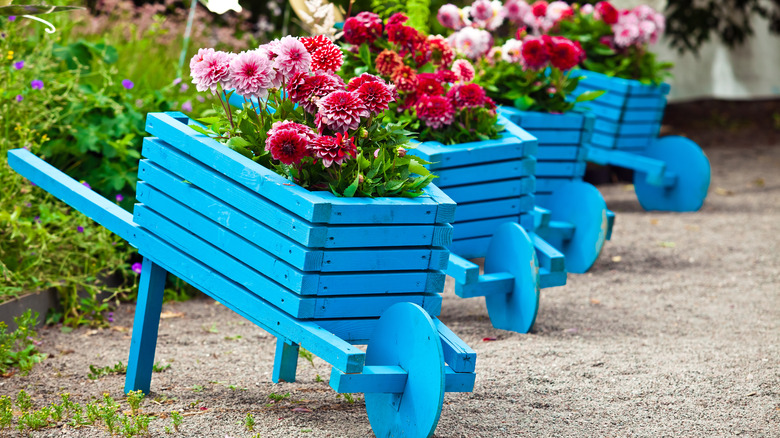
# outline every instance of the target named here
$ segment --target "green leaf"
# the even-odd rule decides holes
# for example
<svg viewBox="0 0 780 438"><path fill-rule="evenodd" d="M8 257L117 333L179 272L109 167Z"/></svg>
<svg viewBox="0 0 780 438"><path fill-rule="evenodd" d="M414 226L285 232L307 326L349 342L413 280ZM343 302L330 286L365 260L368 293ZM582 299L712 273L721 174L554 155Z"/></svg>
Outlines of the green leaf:
<svg viewBox="0 0 780 438"><path fill-rule="evenodd" d="M601 96L606 93L606 90L599 90L595 91L588 91L583 93L576 98L575 102L584 102L593 100Z"/></svg>
<svg viewBox="0 0 780 438"><path fill-rule="evenodd" d="M358 175L356 175L355 179L344 191L343 195L346 197L353 197L358 187L359 183L360 174L358 172Z"/></svg>
<svg viewBox="0 0 780 438"><path fill-rule="evenodd" d="M359 55L360 59L366 67L371 65L371 57L369 45L364 43L360 45L359 51Z"/></svg>
<svg viewBox="0 0 780 438"><path fill-rule="evenodd" d="M409 170L412 172L422 176L429 175L430 171L417 161L416 159L412 158L410 161L409 166Z"/></svg>

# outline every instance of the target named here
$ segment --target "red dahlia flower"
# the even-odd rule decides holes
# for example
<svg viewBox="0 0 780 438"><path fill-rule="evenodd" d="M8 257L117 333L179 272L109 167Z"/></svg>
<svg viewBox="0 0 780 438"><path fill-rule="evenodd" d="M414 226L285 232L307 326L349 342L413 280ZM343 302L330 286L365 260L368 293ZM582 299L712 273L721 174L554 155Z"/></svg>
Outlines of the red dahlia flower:
<svg viewBox="0 0 780 438"><path fill-rule="evenodd" d="M438 74L434 73L420 73L417 75L418 81L417 91L419 94L434 95L443 95L445 92L444 88L441 83L441 80Z"/></svg>
<svg viewBox="0 0 780 438"><path fill-rule="evenodd" d="M543 0L539 0L531 5L532 9L532 12L535 17L543 18L546 16L548 3Z"/></svg>
<svg viewBox="0 0 780 438"><path fill-rule="evenodd" d="M325 71L334 72L340 69L343 63L343 54L339 47L331 43L331 44L319 48L311 54L311 67L312 71Z"/></svg>
<svg viewBox="0 0 780 438"><path fill-rule="evenodd" d="M293 131L304 137L308 141L312 140L315 136L314 130L308 126L301 124L288 120L278 121L273 123L271 129L267 132L267 136L269 137L273 136L277 133L282 131L289 130Z"/></svg>
<svg viewBox="0 0 780 438"><path fill-rule="evenodd" d="M454 109L450 99L442 96L432 96L422 95L415 105L418 118L424 122L429 127L433 129L438 129L444 126L449 125L454 121Z"/></svg>
<svg viewBox="0 0 780 438"><path fill-rule="evenodd" d="M312 37L301 37L300 40L304 45L307 50L312 54L320 48L333 45L333 43L327 36L323 35L320 35Z"/></svg>
<svg viewBox="0 0 780 438"><path fill-rule="evenodd" d="M487 97L483 88L477 84L469 83L470 84L456 85L451 88L447 94L447 96L453 103L456 108L475 108L484 106Z"/></svg>
<svg viewBox="0 0 780 438"><path fill-rule="evenodd" d="M439 80L444 83L452 83L456 81L458 77L457 76L455 72L451 70L440 70L436 73Z"/></svg>
<svg viewBox="0 0 780 438"><path fill-rule="evenodd" d="M584 50L573 42L563 37L552 37L552 48L550 51L550 61L553 66L554 67L564 71L569 70L579 64L584 58L585 53Z"/></svg>
<svg viewBox="0 0 780 438"><path fill-rule="evenodd" d="M403 64L401 56L395 52L385 49L377 55L375 62L376 68L380 75L387 76L391 76L393 71L398 67Z"/></svg>
<svg viewBox="0 0 780 438"><path fill-rule="evenodd" d="M360 12L357 16L348 18L344 24L344 37L346 42L355 45L359 45L365 42L372 43L382 34L382 20L377 14L370 12Z"/></svg>
<svg viewBox="0 0 780 438"><path fill-rule="evenodd" d="M368 73L364 73L359 76L352 78L348 83L346 87L347 91L354 91L358 89L362 85L367 82L378 82L385 83L385 81L379 77Z"/></svg>
<svg viewBox="0 0 780 438"><path fill-rule="evenodd" d="M431 55L431 60L434 65L440 67L449 67L453 61L455 55L447 40L443 37L436 35L437 36L430 35L427 40Z"/></svg>
<svg viewBox="0 0 780 438"><path fill-rule="evenodd" d="M550 57L547 46L541 37L526 37L522 45L522 49L523 63L526 68L535 69L540 69L545 67Z"/></svg>
<svg viewBox="0 0 780 438"><path fill-rule="evenodd" d="M617 9L610 3L606 1L602 1L595 4L595 11L601 18L604 22L611 25L617 23L619 17L619 13Z"/></svg>
<svg viewBox="0 0 780 438"><path fill-rule="evenodd" d="M389 17L387 21L387 25L389 26L393 25L402 24L409 20L408 19L408 18L405 14L398 12Z"/></svg>
<svg viewBox="0 0 780 438"><path fill-rule="evenodd" d="M452 70L455 74L458 81L465 82L469 82L473 80L475 76L475 71L473 65L468 61L464 59L459 59L454 62L452 66Z"/></svg>
<svg viewBox="0 0 780 438"><path fill-rule="evenodd" d="M362 118L369 116L369 112L364 103L355 93L344 91L334 91L318 101L317 105L319 110L316 115L315 122L321 133L325 131L326 128L334 132L346 132L351 129L352 130L357 129Z"/></svg>
<svg viewBox="0 0 780 438"><path fill-rule="evenodd" d="M389 108L389 103L395 100L392 89L383 82L371 81L373 82L365 82L359 87L355 93L364 103L367 109L374 114L378 114Z"/></svg>
<svg viewBox="0 0 780 438"><path fill-rule="evenodd" d="M291 77L286 87L286 90L292 102L297 103L303 106L304 110L312 114L317 113L317 101L324 96L329 94L335 91L343 89L343 84L338 76L332 74L324 73L318 74L311 76L307 73L300 73Z"/></svg>
<svg viewBox="0 0 780 438"><path fill-rule="evenodd" d="M271 153L273 158L289 165L298 163L307 153L307 147L308 141L306 137L293 130L282 130L275 133L267 138L265 149Z"/></svg>
<svg viewBox="0 0 780 438"><path fill-rule="evenodd" d="M309 147L314 156L322 160L325 167L330 167L333 163L340 165L349 158L356 156L356 148L353 137L339 133L335 137L329 136L320 136L316 138L309 143Z"/></svg>
<svg viewBox="0 0 780 438"><path fill-rule="evenodd" d="M416 89L418 84L418 80L414 70L410 67L405 65L401 65L394 70L391 75L391 79L399 91L406 92L410 92Z"/></svg>

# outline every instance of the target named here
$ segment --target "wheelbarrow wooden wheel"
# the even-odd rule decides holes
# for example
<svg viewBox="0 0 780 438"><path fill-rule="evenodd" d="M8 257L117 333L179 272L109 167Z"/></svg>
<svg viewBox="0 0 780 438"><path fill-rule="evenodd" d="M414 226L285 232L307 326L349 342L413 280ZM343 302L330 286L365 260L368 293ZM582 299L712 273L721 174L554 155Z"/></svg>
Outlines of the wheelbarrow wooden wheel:
<svg viewBox="0 0 780 438"><path fill-rule="evenodd" d="M432 435L437 425L441 413L444 395L445 381L444 360L440 337L430 317L421 307L411 303L399 303L391 307L380 317L367 347L365 364L370 365L399 366L409 374L403 393L365 393L366 407L369 420L375 435L380 438L391 437L427 437Z"/></svg>
<svg viewBox="0 0 780 438"><path fill-rule="evenodd" d="M648 183L644 174L639 172L635 173L634 180L635 191L639 202L644 209L650 211L654 210L684 212L698 211L702 206L707 195L710 182L711 169L709 161L700 147L692 140L679 136L666 136L655 140L642 155L662 161L666 164L666 171L676 176L676 180L669 186L659 186Z"/></svg>
<svg viewBox="0 0 780 438"><path fill-rule="evenodd" d="M484 273L488 274L502 272L511 274L514 278L513 289L507 293L494 293L486 296L486 305L492 325L496 328L522 333L526 333L530 331L535 321L539 305L540 282L539 277L539 267L533 243L529 236L519 224L509 222L502 225L491 239L485 258Z"/></svg>
<svg viewBox="0 0 780 438"><path fill-rule="evenodd" d="M547 203L544 207L551 210L551 220L571 224L575 228L570 238L565 240L553 234L551 230L541 229L537 231L540 236L548 241L564 254L566 271L574 273L585 273L592 267L599 255L604 245L608 231L609 224L607 216L606 204L600 192L591 184L581 181L571 181L560 185L550 197Z"/></svg>

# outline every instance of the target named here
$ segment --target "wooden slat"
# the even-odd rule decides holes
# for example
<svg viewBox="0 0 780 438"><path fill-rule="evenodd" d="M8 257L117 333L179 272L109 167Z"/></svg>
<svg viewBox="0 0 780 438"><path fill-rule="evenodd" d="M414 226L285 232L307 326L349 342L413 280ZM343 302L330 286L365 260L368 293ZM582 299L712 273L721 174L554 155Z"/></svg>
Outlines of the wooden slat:
<svg viewBox="0 0 780 438"><path fill-rule="evenodd" d="M492 236L500 225L507 222L517 222L518 215L513 215L466 222L456 224L454 232L454 239L453 244L457 240L486 236ZM460 253L453 251L457 254L461 255Z"/></svg>
<svg viewBox="0 0 780 438"><path fill-rule="evenodd" d="M501 107L499 111L513 122L533 135L535 130L548 130L552 129L567 130L579 130L583 127L584 119L583 113L571 112L564 114L554 114L535 112L521 111L511 107Z"/></svg>
<svg viewBox="0 0 780 438"><path fill-rule="evenodd" d="M481 275L476 283L465 284L455 283L455 294L462 298L470 298L488 296L496 294L507 294L512 292L515 284L515 277L511 274L505 272L486 274Z"/></svg>
<svg viewBox="0 0 780 438"><path fill-rule="evenodd" d="M184 182L182 178L147 160L142 160L139 165L139 178L156 187L163 187L168 195L224 226L236 225L234 230L245 230L258 235L253 237L263 238L267 231L260 228L272 229L308 247L338 248L412 246L446 246L451 240L452 232L450 224L424 225L344 225L334 226L316 225L306 221L236 184L228 178L206 171L197 175L198 185ZM214 195L229 199L230 205ZM151 145L156 141L150 140L144 144Z"/></svg>
<svg viewBox="0 0 780 438"><path fill-rule="evenodd" d="M523 158L525 159L515 160L470 166L455 168L444 169L437 172L439 177L436 181L436 185L441 189L445 189L450 186L455 186L480 183L515 178L531 176L534 174L536 162L534 158Z"/></svg>
<svg viewBox="0 0 780 438"><path fill-rule="evenodd" d="M585 152L579 145L564 145L560 146L554 145L544 145L539 147L537 154L537 163L551 161L575 161L583 159Z"/></svg>
<svg viewBox="0 0 780 438"><path fill-rule="evenodd" d="M446 325L436 318L432 318L433 322L440 337L445 361L454 372L461 373L472 373L475 371L476 359L476 352L471 348L447 327Z"/></svg>
<svg viewBox="0 0 780 438"><path fill-rule="evenodd" d="M452 145L443 145L438 142L430 141L417 144L414 149L410 149L409 153L431 162L427 167L432 170L439 170L448 168L521 158L532 155L536 147L536 140L529 136L527 140L522 140L505 131L500 139L484 141L464 143Z"/></svg>
<svg viewBox="0 0 780 438"><path fill-rule="evenodd" d="M476 282L479 276L479 266L472 262L456 254L450 254L448 267L446 273L450 276L457 282L466 284Z"/></svg>
<svg viewBox="0 0 780 438"><path fill-rule="evenodd" d="M456 222L455 227L457 228L459 223L463 221L470 221L501 216L515 215L532 210L534 203L533 195L524 195L526 196L515 197L489 201L460 204L456 215Z"/></svg>
<svg viewBox="0 0 780 438"><path fill-rule="evenodd" d="M564 145L579 144L582 139L580 130L568 130L564 131L554 130L534 130L533 135L537 137L540 145Z"/></svg>
<svg viewBox="0 0 780 438"><path fill-rule="evenodd" d="M507 180L447 187L446 192L452 199L460 205L468 202L483 201L520 196L533 193L535 189L535 178L531 176L530 177L516 178ZM459 213L456 212L456 218Z"/></svg>
<svg viewBox="0 0 780 438"><path fill-rule="evenodd" d="M585 162L541 162L537 164L537 177L561 177L580 176L584 175L586 164Z"/></svg>
<svg viewBox="0 0 780 438"><path fill-rule="evenodd" d="M543 267L547 269L551 272L560 272L565 270L564 255L545 240L534 233L529 236L531 236L537 256L540 267ZM554 221L550 221L551 225Z"/></svg>
<svg viewBox="0 0 780 438"><path fill-rule="evenodd" d="M423 196L414 199L398 198L338 198L328 192L310 192L289 182L280 176L181 123L163 113L150 113L147 118L146 130L168 144L219 172L234 179L251 190L286 208L306 220L317 223L347 224L362 223L434 223L437 219L437 201L429 196ZM179 174L183 177L189 180L189 175ZM440 222L448 222L442 218Z"/></svg>

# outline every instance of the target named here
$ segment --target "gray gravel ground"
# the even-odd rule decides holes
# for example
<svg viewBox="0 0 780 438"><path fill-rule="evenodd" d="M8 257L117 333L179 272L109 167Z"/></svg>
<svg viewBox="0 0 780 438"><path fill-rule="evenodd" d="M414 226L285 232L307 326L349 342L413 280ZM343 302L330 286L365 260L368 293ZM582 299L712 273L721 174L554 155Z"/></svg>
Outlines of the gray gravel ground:
<svg viewBox="0 0 780 438"><path fill-rule="evenodd" d="M454 296L449 282L440 318L478 352L477 381L473 394L448 394L435 437L553 436L557 437L672 436L697 437L729 436L780 437L780 148L777 143L749 142L740 147L715 141L706 148L714 170L708 203L697 214L644 213L625 183L599 187L618 217L613 237L590 273L570 276L568 286L543 290L535 332L525 335L493 329L487 317L483 300L462 300ZM161 416L152 422L153 436L161 436L173 409L186 413L179 437L251 437L241 422L250 411L258 422L254 431L262 437L360 437L372 435L361 394L351 404L316 378L328 379L329 366L315 357L313 366L301 358L297 383L270 383L274 338L207 298L165 305L156 359L172 367L153 376L152 391L142 410ZM83 403L106 392L120 399L124 376L108 376L96 381L86 379L89 364L104 366L127 361L134 305L120 306L113 329L93 330L83 328L64 335L57 327L44 329L42 351L53 355L28 375L0 379L0 394L14 394L24 387L39 405L54 401L62 391ZM32 434L36 436L109 436L104 429L60 427ZM274 403L268 395L290 393L288 398Z"/></svg>

